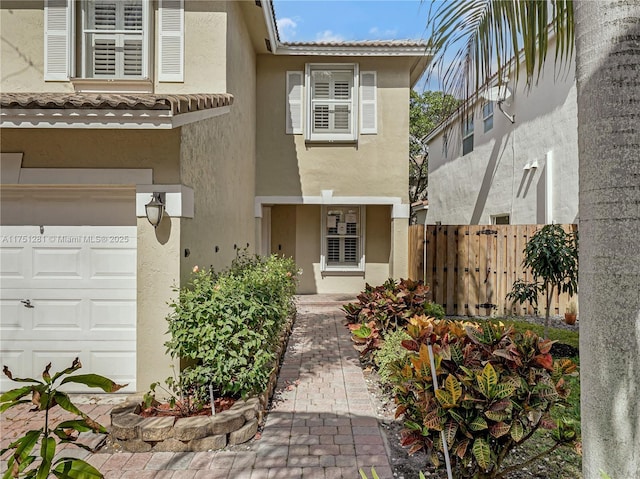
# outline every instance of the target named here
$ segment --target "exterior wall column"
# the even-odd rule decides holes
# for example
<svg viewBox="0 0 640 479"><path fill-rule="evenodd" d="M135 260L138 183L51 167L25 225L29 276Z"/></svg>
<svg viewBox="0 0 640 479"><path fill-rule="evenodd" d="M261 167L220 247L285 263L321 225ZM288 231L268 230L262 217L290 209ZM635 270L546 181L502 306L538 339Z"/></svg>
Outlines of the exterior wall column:
<svg viewBox="0 0 640 479"><path fill-rule="evenodd" d="M407 278L409 273L408 254L409 256L409 228L410 204L393 204L391 223L391 251L389 268L390 274L394 279Z"/></svg>

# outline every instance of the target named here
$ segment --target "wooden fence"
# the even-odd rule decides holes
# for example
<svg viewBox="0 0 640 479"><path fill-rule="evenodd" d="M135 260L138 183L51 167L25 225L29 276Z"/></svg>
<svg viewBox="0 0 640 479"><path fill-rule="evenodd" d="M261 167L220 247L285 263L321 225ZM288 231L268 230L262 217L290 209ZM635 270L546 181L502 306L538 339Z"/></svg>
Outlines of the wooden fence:
<svg viewBox="0 0 640 479"><path fill-rule="evenodd" d="M434 301L444 307L447 315L468 316L496 316L534 314L533 309L527 305L512 304L505 298L516 279L531 280L531 273L522 266L524 248L529 238L539 229L540 225L426 225L411 225L409 233L409 278L421 279L430 285ZM551 316L563 315L569 300L568 294L556 294L552 303ZM542 293L538 300L539 315L544 315L545 300ZM577 225L562 225L566 232L576 231Z"/></svg>

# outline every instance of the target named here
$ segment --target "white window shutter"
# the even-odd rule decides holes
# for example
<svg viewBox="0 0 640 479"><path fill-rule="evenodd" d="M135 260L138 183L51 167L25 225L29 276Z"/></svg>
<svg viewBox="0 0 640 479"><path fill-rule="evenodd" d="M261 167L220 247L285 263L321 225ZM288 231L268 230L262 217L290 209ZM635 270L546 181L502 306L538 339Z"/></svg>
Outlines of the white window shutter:
<svg viewBox="0 0 640 479"><path fill-rule="evenodd" d="M159 13L159 57L158 80L162 82L184 82L184 0L160 0Z"/></svg>
<svg viewBox="0 0 640 479"><path fill-rule="evenodd" d="M72 0L46 0L44 13L45 19L45 68L44 79L47 81L68 81L70 76L71 64L71 51L70 42L72 35Z"/></svg>
<svg viewBox="0 0 640 479"><path fill-rule="evenodd" d="M360 134L377 134L377 73L374 71L363 71L360 75L360 86L361 90L360 101L360 117L361 121L360 130Z"/></svg>
<svg viewBox="0 0 640 479"><path fill-rule="evenodd" d="M304 75L302 71L286 71L286 91L287 95L286 110L286 134L303 134L303 83Z"/></svg>

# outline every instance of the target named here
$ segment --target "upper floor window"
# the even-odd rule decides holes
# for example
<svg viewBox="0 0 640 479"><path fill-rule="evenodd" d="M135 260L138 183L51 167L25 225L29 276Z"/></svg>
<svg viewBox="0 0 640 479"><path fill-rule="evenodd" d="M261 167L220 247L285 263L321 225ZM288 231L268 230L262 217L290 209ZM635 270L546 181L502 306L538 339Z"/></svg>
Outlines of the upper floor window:
<svg viewBox="0 0 640 479"><path fill-rule="evenodd" d="M474 129L473 116L469 114L463 122L463 132L462 136L463 140L463 156L473 151L474 145Z"/></svg>
<svg viewBox="0 0 640 479"><path fill-rule="evenodd" d="M493 123L494 111L493 102L489 101L483 105L483 117L484 133L490 131L493 127Z"/></svg>
<svg viewBox="0 0 640 479"><path fill-rule="evenodd" d="M184 67L184 0L157 0L157 27L153 36L152 4L150 0L45 0L45 81L68 81L73 78L121 80L151 79L154 73L159 82L182 82ZM153 69L152 55L154 38L157 62L156 69Z"/></svg>
<svg viewBox="0 0 640 479"><path fill-rule="evenodd" d="M288 71L286 80L287 90L286 132L290 134L304 134L307 141L356 141L359 134L377 134L377 121L376 114L377 94L376 87L377 77L376 72L358 72L358 64L307 64L305 72Z"/></svg>
<svg viewBox="0 0 640 479"><path fill-rule="evenodd" d="M82 61L82 77L87 78L148 78L148 29L143 27L148 24L149 4L141 0L88 0L82 4L83 8Z"/></svg>

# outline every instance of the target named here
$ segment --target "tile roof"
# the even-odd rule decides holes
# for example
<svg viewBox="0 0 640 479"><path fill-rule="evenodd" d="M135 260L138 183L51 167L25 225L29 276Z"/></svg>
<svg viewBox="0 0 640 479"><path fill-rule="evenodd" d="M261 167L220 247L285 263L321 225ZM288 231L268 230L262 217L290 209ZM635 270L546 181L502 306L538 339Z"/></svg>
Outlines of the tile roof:
<svg viewBox="0 0 640 479"><path fill-rule="evenodd" d="M227 94L196 94L162 95L150 94L74 93L0 93L0 107L5 108L32 109L106 109L129 110L170 110L173 115L195 111L212 109L220 107L229 106L233 103L233 95Z"/></svg>
<svg viewBox="0 0 640 479"><path fill-rule="evenodd" d="M361 47L367 48L374 47L390 48L397 47L406 47L410 48L417 47L422 47L427 48L428 44L424 41L408 40L367 40L365 41L345 41L323 42L282 42L282 46L299 47L350 47L348 48Z"/></svg>

